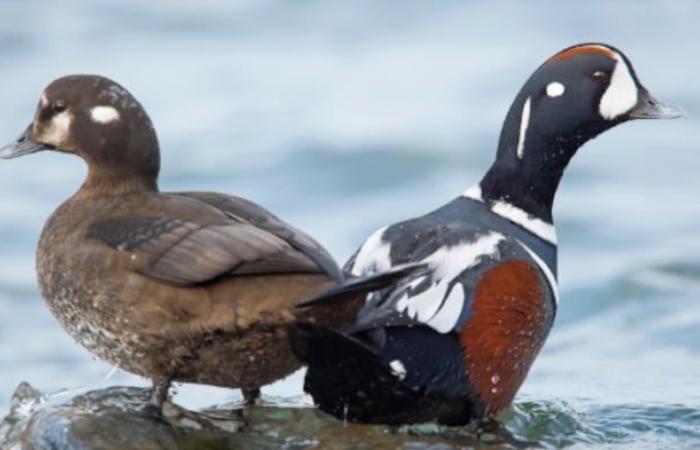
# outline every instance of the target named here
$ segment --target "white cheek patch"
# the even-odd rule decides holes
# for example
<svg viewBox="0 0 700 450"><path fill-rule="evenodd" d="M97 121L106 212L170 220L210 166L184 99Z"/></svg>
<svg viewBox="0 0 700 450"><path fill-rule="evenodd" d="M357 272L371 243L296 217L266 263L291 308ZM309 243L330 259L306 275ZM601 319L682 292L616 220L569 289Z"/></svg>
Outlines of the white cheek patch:
<svg viewBox="0 0 700 450"><path fill-rule="evenodd" d="M524 149L527 129L529 125L530 113L530 104L531 100L529 96L525 101L521 115L521 121L519 130L519 134L516 152L519 159L522 159L524 154Z"/></svg>
<svg viewBox="0 0 700 450"><path fill-rule="evenodd" d="M555 98L553 97L558 97L564 94L565 90L565 86L561 83L556 81L548 84L546 88L546 94L550 97Z"/></svg>
<svg viewBox="0 0 700 450"><path fill-rule="evenodd" d="M617 60L608 86L601 98L599 106L599 112L602 117L607 120L612 120L629 111L637 104L638 98L638 90L627 64L622 57L616 55L615 59Z"/></svg>
<svg viewBox="0 0 700 450"><path fill-rule="evenodd" d="M67 141L70 134L74 118L72 114L67 111L64 111L52 117L48 127L45 128L38 137L41 142L59 148Z"/></svg>
<svg viewBox="0 0 700 450"><path fill-rule="evenodd" d="M119 111L115 108L111 106L94 106L90 111L90 116L93 121L100 124L108 124L120 120L120 115Z"/></svg>

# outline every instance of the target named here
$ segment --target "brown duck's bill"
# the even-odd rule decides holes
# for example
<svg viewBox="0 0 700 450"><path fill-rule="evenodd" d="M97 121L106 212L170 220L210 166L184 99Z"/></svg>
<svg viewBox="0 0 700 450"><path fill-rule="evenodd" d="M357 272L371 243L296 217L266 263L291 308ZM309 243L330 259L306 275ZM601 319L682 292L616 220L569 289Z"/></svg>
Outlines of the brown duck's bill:
<svg viewBox="0 0 700 450"><path fill-rule="evenodd" d="M0 148L0 159L10 159L37 152L43 150L49 150L51 147L41 143L36 142L33 138L33 124L30 124L24 132L18 138L16 142Z"/></svg>
<svg viewBox="0 0 700 450"><path fill-rule="evenodd" d="M633 119L671 119L685 116L685 113L680 109L663 103L655 99L647 90L642 88L639 94L639 98L637 104L628 114L629 117Z"/></svg>

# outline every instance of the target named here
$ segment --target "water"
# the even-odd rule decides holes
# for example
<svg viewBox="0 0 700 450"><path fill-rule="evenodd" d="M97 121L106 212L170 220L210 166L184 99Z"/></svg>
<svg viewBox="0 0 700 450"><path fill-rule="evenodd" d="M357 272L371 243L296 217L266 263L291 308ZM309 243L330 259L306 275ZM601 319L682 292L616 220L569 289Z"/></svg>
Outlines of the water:
<svg viewBox="0 0 700 450"><path fill-rule="evenodd" d="M536 7L519 2L472 4L450 0L432 4L416 1L201 1L182 2L119 0L97 2L4 0L0 5L0 56L2 63L0 135L7 142L25 129L44 84L60 75L78 72L101 73L122 82L143 102L157 126L163 150L162 189L205 189L239 194L259 202L317 237L342 261L377 226L428 211L472 185L491 162L499 127L510 101L531 71L553 52L578 41L601 40L619 46L632 60L642 81L656 96L689 112L685 120L625 124L589 143L575 158L564 179L555 210L559 234L561 305L554 330L520 393L508 424L518 432L552 445L585 448L694 448L700 446L700 302L700 264L698 148L700 89L697 82L700 4L691 1L539 2ZM77 188L85 171L81 162L68 156L46 154L0 163L0 410L7 410L12 390L25 378L45 392L96 384L111 369L71 342L43 306L35 286L33 254L42 223L54 208ZM238 392L183 385L177 400L191 407L236 400ZM266 389L269 395L294 396L301 393L301 373ZM144 384L143 380L119 372L103 384Z"/></svg>

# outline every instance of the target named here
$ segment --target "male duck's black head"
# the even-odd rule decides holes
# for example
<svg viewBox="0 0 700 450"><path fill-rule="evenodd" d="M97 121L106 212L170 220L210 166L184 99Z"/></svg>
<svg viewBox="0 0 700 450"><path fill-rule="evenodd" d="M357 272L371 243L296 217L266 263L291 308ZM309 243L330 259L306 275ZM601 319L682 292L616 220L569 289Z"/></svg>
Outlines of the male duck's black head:
<svg viewBox="0 0 700 450"><path fill-rule="evenodd" d="M658 119L680 117L680 111L655 100L641 84L628 58L615 48L604 44L580 44L561 51L550 58L533 73L514 100L506 117L501 133L496 161L481 183L482 197L491 200L504 200L538 218L551 222L551 208L555 192L566 165L579 147L587 141L613 126L632 119Z"/></svg>
<svg viewBox="0 0 700 450"><path fill-rule="evenodd" d="M125 191L156 188L160 159L157 137L149 117L136 99L123 87L111 80L100 76L86 75L72 75L55 80L46 87L38 104L34 120L16 142L0 149L0 158L8 159L44 150L54 150L78 155L86 161L89 167L88 179L84 187L104 190Z"/></svg>

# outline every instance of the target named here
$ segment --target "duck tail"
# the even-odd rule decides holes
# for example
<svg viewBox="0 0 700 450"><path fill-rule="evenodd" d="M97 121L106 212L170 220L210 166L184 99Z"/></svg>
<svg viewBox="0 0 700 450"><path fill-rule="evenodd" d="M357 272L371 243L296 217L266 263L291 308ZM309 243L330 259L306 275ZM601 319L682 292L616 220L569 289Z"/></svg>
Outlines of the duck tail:
<svg viewBox="0 0 700 450"><path fill-rule="evenodd" d="M293 352L308 365L303 389L311 395L319 409L340 419L355 422L373 423L392 422L384 408L397 407L394 397L395 393L406 390L395 375L390 372L374 349L355 337L341 332L307 324L299 324L292 327L289 331ZM378 403L372 408L368 403Z"/></svg>
<svg viewBox="0 0 700 450"><path fill-rule="evenodd" d="M402 279L409 278L414 278L426 273L428 266L424 263L409 263L396 266L388 270L361 277L351 278L339 285L312 299L299 304L297 308L307 308L322 305L326 305L330 302L341 302L351 300L363 295L363 297L372 292L381 290L391 286Z"/></svg>
<svg viewBox="0 0 700 450"><path fill-rule="evenodd" d="M328 290L313 299L299 303L295 308L295 322L319 325L333 329L353 322L357 314L365 303L368 294L377 291L391 287L401 280L416 277L426 272L427 268L425 264L416 263L397 266L382 272L366 276L348 279L343 283Z"/></svg>

